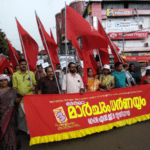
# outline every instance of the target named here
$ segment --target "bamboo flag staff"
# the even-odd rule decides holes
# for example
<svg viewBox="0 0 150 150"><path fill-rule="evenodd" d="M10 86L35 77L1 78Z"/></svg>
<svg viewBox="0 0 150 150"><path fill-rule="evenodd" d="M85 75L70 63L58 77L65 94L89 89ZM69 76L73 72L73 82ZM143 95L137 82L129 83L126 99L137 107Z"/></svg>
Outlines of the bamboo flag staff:
<svg viewBox="0 0 150 150"><path fill-rule="evenodd" d="M43 33L43 32L40 21L39 20L39 16L38 18L37 14L35 10L35 16L36 14L37 21L39 25L40 30L41 30L42 35L43 39L42 37L44 43L43 44L45 45L46 51L47 51L50 62L51 63L54 74L55 80L56 78L56 83L58 88L59 94L61 93L60 89L57 78L55 72L52 60L51 61L51 56L47 45L45 37Z"/></svg>
<svg viewBox="0 0 150 150"><path fill-rule="evenodd" d="M22 47L23 53L24 51L25 58L27 62L27 67L29 74L30 81L31 83L31 87L33 87L33 85L30 72L28 61L26 54L26 53L23 41L19 31L19 30L18 28L18 32L19 34L20 40ZM17 18L15 16L16 22L17 22ZM19 24L17 24L17 25L18 25Z"/></svg>
<svg viewBox="0 0 150 150"><path fill-rule="evenodd" d="M65 4L65 46L66 60L66 91L68 94L68 77L67 73L68 69L68 53L67 40L67 23L66 18L67 14L66 5L66 1Z"/></svg>

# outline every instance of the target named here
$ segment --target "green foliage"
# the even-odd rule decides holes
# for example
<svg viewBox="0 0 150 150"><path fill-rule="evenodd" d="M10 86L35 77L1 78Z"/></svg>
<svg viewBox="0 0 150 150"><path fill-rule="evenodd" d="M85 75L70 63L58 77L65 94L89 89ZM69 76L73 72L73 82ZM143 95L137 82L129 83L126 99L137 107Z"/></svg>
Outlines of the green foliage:
<svg viewBox="0 0 150 150"><path fill-rule="evenodd" d="M9 51L6 39L5 37L6 37L5 33L4 33L0 31L0 53L2 53L6 55L9 55Z"/></svg>

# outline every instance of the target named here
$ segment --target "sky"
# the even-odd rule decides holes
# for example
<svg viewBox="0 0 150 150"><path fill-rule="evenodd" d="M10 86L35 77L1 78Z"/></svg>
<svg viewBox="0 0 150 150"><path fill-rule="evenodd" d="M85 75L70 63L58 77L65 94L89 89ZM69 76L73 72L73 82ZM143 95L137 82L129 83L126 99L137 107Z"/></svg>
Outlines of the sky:
<svg viewBox="0 0 150 150"><path fill-rule="evenodd" d="M35 16L35 9L39 17L44 26L46 31L50 34L50 29L51 27L55 40L56 40L56 28L55 14L56 14L62 11L60 10L65 7L65 1L68 6L72 1L76 1L75 0L0 0L0 30L1 28L3 32L5 32L7 38L10 40L12 45L18 50L22 51L19 38L17 26L15 19L15 17L16 17L22 26L31 36L36 41L39 46L39 50L43 49L41 38L39 34L38 28Z"/></svg>

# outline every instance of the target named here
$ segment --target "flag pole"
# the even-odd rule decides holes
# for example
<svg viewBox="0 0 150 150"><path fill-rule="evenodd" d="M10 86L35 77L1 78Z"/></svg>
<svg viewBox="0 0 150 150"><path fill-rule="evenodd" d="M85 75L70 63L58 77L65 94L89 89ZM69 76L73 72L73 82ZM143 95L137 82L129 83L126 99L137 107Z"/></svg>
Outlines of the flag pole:
<svg viewBox="0 0 150 150"><path fill-rule="evenodd" d="M117 51L115 47L109 37L106 33L104 29L103 29L109 40L114 49L119 61L122 62L123 64L123 60L121 61L121 58L118 56ZM101 25L102 26L102 25L99 19L98 20ZM102 27L102 28L103 28L104 27Z"/></svg>
<svg viewBox="0 0 150 150"><path fill-rule="evenodd" d="M101 64L101 69L103 67L100 55L99 50L97 49L99 57ZM104 73L103 74L105 81L106 86L107 86L106 79Z"/></svg>
<svg viewBox="0 0 150 150"><path fill-rule="evenodd" d="M53 64L51 59L51 55L50 55L48 47L44 36L43 31L41 27L40 20L39 22L39 17L37 15L35 10L36 17L39 25L39 26L41 30L44 41L48 54L50 60L50 64L51 63L54 74L54 76L56 80L57 85L59 93L60 95L60 92L61 94L60 89L57 78L55 73Z"/></svg>
<svg viewBox="0 0 150 150"><path fill-rule="evenodd" d="M66 93L68 93L68 75L67 74L68 68L67 64L68 66L68 59L67 55L68 51L67 46L67 25L66 18L67 14L66 5L66 1L65 4L65 46L66 60Z"/></svg>
<svg viewBox="0 0 150 150"><path fill-rule="evenodd" d="M31 85L33 88L33 84L32 81L29 67L28 62L28 61L25 50L22 38L20 34L19 29L18 30L20 39L22 47L23 53L24 51L25 58L27 62L27 66L29 74ZM17 23L17 18L15 18L16 20Z"/></svg>
<svg viewBox="0 0 150 150"><path fill-rule="evenodd" d="M116 55L117 56L119 61L122 63L123 63L123 61L122 57L120 57L117 53L117 51L114 45L107 34L106 34L105 29L104 31L107 36L109 40L115 51ZM101 25L102 27L102 25L99 19L98 19ZM123 69L124 74L125 72L124 67ZM129 84L128 78L127 80L128 84Z"/></svg>
<svg viewBox="0 0 150 150"><path fill-rule="evenodd" d="M15 54L13 54L15 58L15 59L19 66L19 63L17 59Z"/></svg>

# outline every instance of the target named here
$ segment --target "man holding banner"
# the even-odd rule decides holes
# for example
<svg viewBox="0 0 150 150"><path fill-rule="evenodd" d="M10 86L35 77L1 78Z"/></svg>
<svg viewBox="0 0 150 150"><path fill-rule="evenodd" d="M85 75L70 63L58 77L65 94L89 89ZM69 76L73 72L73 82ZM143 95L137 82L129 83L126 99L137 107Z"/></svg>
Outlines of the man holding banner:
<svg viewBox="0 0 150 150"><path fill-rule="evenodd" d="M75 63L71 62L70 62L68 66L69 72L67 75L67 79L68 81L66 85L66 75L64 75L62 87L62 89L65 94L67 93L67 89L68 89L68 93L79 93L79 91L82 95L84 92L84 86L81 76L78 74L76 74L76 68Z"/></svg>
<svg viewBox="0 0 150 150"><path fill-rule="evenodd" d="M20 70L14 73L12 78L13 88L14 88L23 96L30 94L31 96L33 93L33 92L35 89L36 82L34 73L31 71L30 70L31 78L30 80L28 69L27 71L27 64L26 60L22 59L19 60ZM22 99L21 103L21 107L19 109L19 129L23 131L28 132L28 129L26 124L26 120L24 108L23 99ZM33 86L32 88L30 81L31 83L31 79L32 81Z"/></svg>
<svg viewBox="0 0 150 150"><path fill-rule="evenodd" d="M46 68L45 67L45 71L47 75L47 76L44 77L39 80L38 85L38 94L59 94L59 91L57 86L56 79L55 79L53 70L51 66L50 66Z"/></svg>

